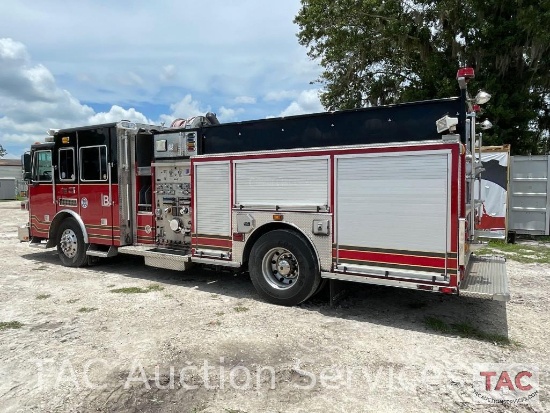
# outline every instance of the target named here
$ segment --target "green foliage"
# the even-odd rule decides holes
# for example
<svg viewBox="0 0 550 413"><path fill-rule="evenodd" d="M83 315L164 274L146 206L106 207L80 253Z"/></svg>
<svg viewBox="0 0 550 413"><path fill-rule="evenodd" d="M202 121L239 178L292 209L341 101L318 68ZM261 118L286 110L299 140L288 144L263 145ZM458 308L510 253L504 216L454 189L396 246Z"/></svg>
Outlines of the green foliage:
<svg viewBox="0 0 550 413"><path fill-rule="evenodd" d="M135 294L152 292L165 290L164 289L164 287L157 284L151 284L151 285L145 288L137 287L128 287L109 290L114 293L129 294Z"/></svg>
<svg viewBox="0 0 550 413"><path fill-rule="evenodd" d="M506 243L502 241L493 240L489 242L487 247L476 251L476 255L488 255L492 254L499 255L503 255L508 259L514 260L523 263L550 263L550 248L547 243L531 244L520 243L516 244Z"/></svg>
<svg viewBox="0 0 550 413"><path fill-rule="evenodd" d="M399 102L455 96L459 93L455 78L457 67L470 66L476 69L476 79L471 86L472 91L482 87L493 95L492 101L487 105L485 114L496 127L484 135L486 144L511 144L513 153L520 154L550 151L548 140L550 125L550 2L530 0L515 1L509 0L465 1L445 0L436 2L424 0L403 1L399 0L302 0L302 6L294 22L299 25L298 39L301 44L308 47L308 54L325 68L318 81L325 87L320 99L328 110L380 105Z"/></svg>
<svg viewBox="0 0 550 413"><path fill-rule="evenodd" d="M18 329L22 327L23 325L21 322L17 321L11 321L9 322L0 322L0 331L10 329Z"/></svg>
<svg viewBox="0 0 550 413"><path fill-rule="evenodd" d="M0 145L0 158L4 157L7 153L8 152L4 149L2 145Z"/></svg>

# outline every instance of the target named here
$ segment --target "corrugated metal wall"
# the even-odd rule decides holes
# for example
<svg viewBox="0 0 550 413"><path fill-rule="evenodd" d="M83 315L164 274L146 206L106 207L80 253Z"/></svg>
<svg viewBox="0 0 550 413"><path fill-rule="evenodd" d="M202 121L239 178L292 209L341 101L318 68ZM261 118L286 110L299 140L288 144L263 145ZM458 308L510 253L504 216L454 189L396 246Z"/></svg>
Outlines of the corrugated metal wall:
<svg viewBox="0 0 550 413"><path fill-rule="evenodd" d="M0 200L11 200L15 199L16 189L16 180L13 178L0 178Z"/></svg>

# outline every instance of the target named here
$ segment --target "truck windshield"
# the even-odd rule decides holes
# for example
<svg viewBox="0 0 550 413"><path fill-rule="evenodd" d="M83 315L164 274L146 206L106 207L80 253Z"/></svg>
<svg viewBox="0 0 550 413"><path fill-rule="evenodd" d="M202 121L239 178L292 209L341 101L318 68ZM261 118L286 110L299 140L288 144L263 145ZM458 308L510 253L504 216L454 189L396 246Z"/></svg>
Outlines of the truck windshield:
<svg viewBox="0 0 550 413"><path fill-rule="evenodd" d="M33 173L32 177L35 182L52 182L52 159L51 150L45 151L35 151L33 159Z"/></svg>

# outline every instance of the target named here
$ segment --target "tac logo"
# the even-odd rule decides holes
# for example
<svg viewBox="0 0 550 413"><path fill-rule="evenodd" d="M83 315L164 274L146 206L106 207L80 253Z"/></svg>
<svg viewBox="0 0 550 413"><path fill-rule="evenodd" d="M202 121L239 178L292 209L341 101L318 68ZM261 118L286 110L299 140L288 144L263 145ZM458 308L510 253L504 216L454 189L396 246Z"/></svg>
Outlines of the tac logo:
<svg viewBox="0 0 550 413"><path fill-rule="evenodd" d="M85 197L84 196L81 200L81 207L85 209L86 208L88 207L88 199Z"/></svg>
<svg viewBox="0 0 550 413"><path fill-rule="evenodd" d="M538 403L539 385L539 375L538 368L532 365L514 364L490 364L477 364L474 366L473 379L473 401L477 403L486 404L525 404Z"/></svg>

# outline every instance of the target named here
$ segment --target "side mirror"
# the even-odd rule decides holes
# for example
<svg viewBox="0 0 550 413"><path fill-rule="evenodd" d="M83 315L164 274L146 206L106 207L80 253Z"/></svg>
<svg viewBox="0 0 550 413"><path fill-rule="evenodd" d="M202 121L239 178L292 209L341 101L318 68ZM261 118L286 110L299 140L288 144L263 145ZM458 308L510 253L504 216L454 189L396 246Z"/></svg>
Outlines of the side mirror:
<svg viewBox="0 0 550 413"><path fill-rule="evenodd" d="M23 179L26 181L30 181L32 177L31 168L31 155L30 153L26 153L21 156L22 171L23 173Z"/></svg>

